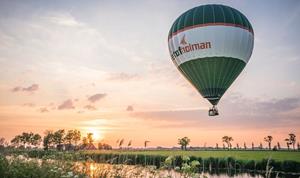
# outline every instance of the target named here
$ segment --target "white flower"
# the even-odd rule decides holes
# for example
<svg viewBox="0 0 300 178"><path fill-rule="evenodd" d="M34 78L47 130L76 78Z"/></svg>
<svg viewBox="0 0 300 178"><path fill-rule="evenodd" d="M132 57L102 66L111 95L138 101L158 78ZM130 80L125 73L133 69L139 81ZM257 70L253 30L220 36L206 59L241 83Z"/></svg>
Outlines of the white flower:
<svg viewBox="0 0 300 178"><path fill-rule="evenodd" d="M73 176L73 172L71 171L67 173L69 177L70 175L72 177Z"/></svg>

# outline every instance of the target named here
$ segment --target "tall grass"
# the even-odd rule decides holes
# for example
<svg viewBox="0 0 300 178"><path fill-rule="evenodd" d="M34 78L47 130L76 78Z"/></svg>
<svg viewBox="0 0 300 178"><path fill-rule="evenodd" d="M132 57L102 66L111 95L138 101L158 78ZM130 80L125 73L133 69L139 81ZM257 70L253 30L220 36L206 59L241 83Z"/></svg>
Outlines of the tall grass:
<svg viewBox="0 0 300 178"><path fill-rule="evenodd" d="M300 162L289 160L283 160L283 161L271 159L254 160L244 159L237 159L233 157L210 157L204 158L197 156L190 156L188 161L184 160L184 156L174 155L176 156L159 155L131 154L122 154L115 152L65 152L37 150L13 150L8 154L13 154L17 155L22 154L32 158L43 158L60 160L77 161L82 161L91 160L96 163L107 163L115 165L121 164L130 165L153 166L156 168L162 168L166 166L165 162L168 158L169 163L168 168L171 169L179 168L180 170L184 165L184 163L190 163L197 160L200 164L195 171L199 172L203 172L207 171L213 173L226 172L229 174L234 174L242 172L277 172L296 173L300 173Z"/></svg>

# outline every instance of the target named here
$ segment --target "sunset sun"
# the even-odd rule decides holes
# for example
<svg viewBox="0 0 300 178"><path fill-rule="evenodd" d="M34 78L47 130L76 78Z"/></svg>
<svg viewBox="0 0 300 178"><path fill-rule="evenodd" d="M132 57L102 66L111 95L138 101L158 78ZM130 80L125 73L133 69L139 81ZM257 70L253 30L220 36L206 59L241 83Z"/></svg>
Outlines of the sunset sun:
<svg viewBox="0 0 300 178"><path fill-rule="evenodd" d="M100 128L90 127L83 130L84 133L92 133L93 135L93 139L97 142L103 139L104 138L103 131L102 132Z"/></svg>

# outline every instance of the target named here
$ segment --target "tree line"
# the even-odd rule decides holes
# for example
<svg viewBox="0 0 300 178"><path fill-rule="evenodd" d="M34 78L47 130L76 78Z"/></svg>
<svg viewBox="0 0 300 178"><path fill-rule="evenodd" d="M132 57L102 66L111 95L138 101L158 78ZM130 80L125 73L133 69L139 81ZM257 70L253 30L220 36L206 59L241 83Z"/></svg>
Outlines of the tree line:
<svg viewBox="0 0 300 178"><path fill-rule="evenodd" d="M296 141L296 135L292 133L288 134L288 138L284 139L285 143L286 141L287 149L290 150L291 146L295 151ZM278 141L276 145L274 145L272 149L273 136L269 135L265 137L264 138L264 143L265 141L268 145L268 149L271 150L278 150L282 149L280 144ZM233 146L232 143L234 141L233 137L229 136L223 136L222 139L223 145L223 149L228 149L228 150L232 149ZM179 144L182 150L187 150L187 146L188 146L191 140L188 137L178 138L178 146ZM235 149L240 149L245 148L243 149L248 149L246 142L244 142L243 147L238 144L240 143L237 143ZM258 147L256 147L256 148L261 149L263 149L263 145L261 141ZM252 149L256 149L254 144L252 141L251 145ZM300 145L298 141L297 145L297 149L300 150ZM218 149L220 148L218 144L217 142L215 148Z"/></svg>
<svg viewBox="0 0 300 178"><path fill-rule="evenodd" d="M25 148L34 148L38 147L42 142L44 150L52 149L63 150L68 150L91 149L97 149L94 145L93 133L87 133L87 135L83 137L80 131L76 129L68 130L60 129L56 131L48 130L44 131L44 135L43 139L40 134L31 132L24 132L20 134L15 136L10 142L10 147ZM98 143L98 149L112 149L112 148L109 144L103 143ZM1 138L2 145L4 145L4 138ZM8 145L8 143L5 144Z"/></svg>
<svg viewBox="0 0 300 178"><path fill-rule="evenodd" d="M43 143L43 148L46 150L51 149L64 150L97 149L94 145L93 133L88 133L83 138L80 131L76 129L68 130L60 129L55 131L49 130L45 130L43 139L40 134L31 132L24 132L20 134L15 136L10 142L10 147L27 148L37 147ZM291 149L296 150L296 135L291 132L285 140L288 151ZM273 136L269 135L265 137L263 141L267 143L268 146L267 149L272 150L278 150L283 149L278 141L275 145L272 145L273 141ZM233 143L234 139L230 136L223 136L222 139L223 145L223 149L233 149L232 141ZM187 150L188 146L191 141L188 137L178 138L178 143L182 150ZM127 149L131 148L132 140L128 141L127 148L124 139L118 139L116 142L116 146L120 149ZM112 146L106 143L101 143L101 141L98 145L98 149L112 149ZM242 147L237 143L234 149L249 149L245 141ZM261 141L256 148L253 142L251 144L252 149L263 149L263 145ZM4 138L0 138L0 146L9 145L6 143ZM150 141L145 139L144 144L144 148L146 149ZM215 149L220 149L218 143L216 143ZM297 145L297 149L300 150L300 145L298 141Z"/></svg>

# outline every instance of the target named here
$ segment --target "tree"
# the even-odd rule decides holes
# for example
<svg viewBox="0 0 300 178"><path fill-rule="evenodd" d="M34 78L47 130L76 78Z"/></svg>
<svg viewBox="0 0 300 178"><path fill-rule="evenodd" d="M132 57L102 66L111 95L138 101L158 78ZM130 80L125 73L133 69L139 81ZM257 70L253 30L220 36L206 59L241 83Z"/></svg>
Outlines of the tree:
<svg viewBox="0 0 300 178"><path fill-rule="evenodd" d="M289 139L287 138L283 141L286 141L287 147L289 151L290 148L290 144L291 144Z"/></svg>
<svg viewBox="0 0 300 178"><path fill-rule="evenodd" d="M277 147L279 151L281 148L280 144L281 143L277 142Z"/></svg>
<svg viewBox="0 0 300 178"><path fill-rule="evenodd" d="M23 132L20 137L21 142L24 147L26 148L26 144L30 142L30 138L32 134L32 133Z"/></svg>
<svg viewBox="0 0 300 178"><path fill-rule="evenodd" d="M76 130L68 130L68 131L65 137L64 136L64 140L67 144L71 145L73 143L77 146L78 141L82 140L81 139L81 135L80 131L75 129Z"/></svg>
<svg viewBox="0 0 300 178"><path fill-rule="evenodd" d="M77 144L81 139L81 132L79 130L75 129L73 132L73 140L76 147L77 145Z"/></svg>
<svg viewBox="0 0 300 178"><path fill-rule="evenodd" d="M237 149L239 149L239 143L237 143Z"/></svg>
<svg viewBox="0 0 300 178"><path fill-rule="evenodd" d="M67 144L71 145L74 137L74 131L72 130L68 130L66 135L64 139L64 140Z"/></svg>
<svg viewBox="0 0 300 178"><path fill-rule="evenodd" d="M222 139L222 141L226 143L227 144L227 148L230 149L231 149L232 145L231 146L231 141L233 141L233 138L229 136L223 136Z"/></svg>
<svg viewBox="0 0 300 178"><path fill-rule="evenodd" d="M74 150L75 148L72 143L74 142L74 136L75 138L74 130L68 130L64 138L64 142L66 143L65 148L65 150Z"/></svg>
<svg viewBox="0 0 300 178"><path fill-rule="evenodd" d="M290 149L290 145L292 145L294 150L295 150L296 139L296 135L292 133L290 133L289 136L289 138L287 138L283 141L287 141L286 142L288 150Z"/></svg>
<svg viewBox="0 0 300 178"><path fill-rule="evenodd" d="M273 137L269 135L269 136L264 137L264 141L268 143L269 150L271 150L271 145L273 138Z"/></svg>
<svg viewBox="0 0 300 178"><path fill-rule="evenodd" d="M32 132L29 132L28 135L29 139L28 137L27 143L31 146L34 144L31 144L35 142L34 139L34 135L36 135Z"/></svg>
<svg viewBox="0 0 300 178"><path fill-rule="evenodd" d="M252 141L252 150L254 150L254 143Z"/></svg>
<svg viewBox="0 0 300 178"><path fill-rule="evenodd" d="M262 149L263 149L263 146L261 142L260 143L259 148Z"/></svg>
<svg viewBox="0 0 300 178"><path fill-rule="evenodd" d="M31 145L36 146L40 144L42 140L41 136L39 134L36 134L32 135L32 136L30 140L30 143Z"/></svg>
<svg viewBox="0 0 300 178"><path fill-rule="evenodd" d="M219 149L218 144L217 142L216 145L216 149Z"/></svg>
<svg viewBox="0 0 300 178"><path fill-rule="evenodd" d="M19 147L21 142L21 136L20 135L16 135L11 141L11 142L13 145L14 146Z"/></svg>
<svg viewBox="0 0 300 178"><path fill-rule="evenodd" d="M64 141L65 130L64 129L60 129L53 133L53 140L56 145L56 146L58 150L62 150L62 146L63 146L62 144Z"/></svg>
<svg viewBox="0 0 300 178"><path fill-rule="evenodd" d="M18 135L14 137L11 141L11 143L12 143L17 146L19 146L21 143L26 149L26 145L32 145L31 143L34 138L33 139L34 134L31 132L29 133L25 132L24 132L20 135Z"/></svg>
<svg viewBox="0 0 300 178"><path fill-rule="evenodd" d="M183 150L187 150L187 145L189 145L190 141L191 140L187 137L182 137L184 138L178 139L178 144L181 145L181 149Z"/></svg>
<svg viewBox="0 0 300 178"><path fill-rule="evenodd" d="M93 133L87 133L87 135L88 143L91 144L94 142L93 135Z"/></svg>
<svg viewBox="0 0 300 178"><path fill-rule="evenodd" d="M83 145L88 145L88 141L87 137L83 137L82 141L83 143Z"/></svg>
<svg viewBox="0 0 300 178"><path fill-rule="evenodd" d="M293 147L294 151L295 149L296 139L296 135L292 133L290 133L289 136L290 143Z"/></svg>
<svg viewBox="0 0 300 178"><path fill-rule="evenodd" d="M144 147L146 148L148 143L151 141L146 141L148 140L144 141Z"/></svg>
<svg viewBox="0 0 300 178"><path fill-rule="evenodd" d="M18 135L14 137L11 141L11 143L13 143L15 145L19 146L20 143L22 143L22 145L26 148L27 145L32 146L37 146L42 140L40 135L39 134L35 134L32 132L26 133L28 132L24 132L20 135Z"/></svg>
<svg viewBox="0 0 300 178"><path fill-rule="evenodd" d="M0 145L4 145L5 141L5 138L4 137L0 137Z"/></svg>
<svg viewBox="0 0 300 178"><path fill-rule="evenodd" d="M2 137L0 139L0 148L4 148L5 146L5 139L6 138Z"/></svg>
<svg viewBox="0 0 300 178"><path fill-rule="evenodd" d="M93 133L87 133L87 134L84 138L83 136L82 142L83 142L79 149L89 150L93 150L97 149L93 143L94 141L93 137Z"/></svg>
<svg viewBox="0 0 300 178"><path fill-rule="evenodd" d="M244 148L246 151L247 147L247 146L245 142L244 143Z"/></svg>
<svg viewBox="0 0 300 178"><path fill-rule="evenodd" d="M43 142L44 150L48 150L49 148L49 147L53 146L54 142L54 135L53 131L49 130L46 130L45 133L45 137L44 135Z"/></svg>

